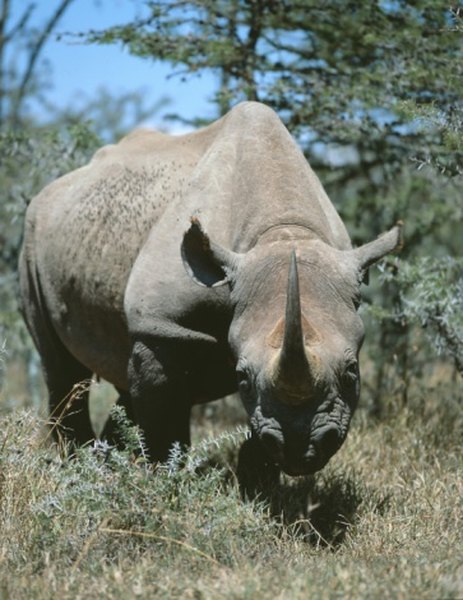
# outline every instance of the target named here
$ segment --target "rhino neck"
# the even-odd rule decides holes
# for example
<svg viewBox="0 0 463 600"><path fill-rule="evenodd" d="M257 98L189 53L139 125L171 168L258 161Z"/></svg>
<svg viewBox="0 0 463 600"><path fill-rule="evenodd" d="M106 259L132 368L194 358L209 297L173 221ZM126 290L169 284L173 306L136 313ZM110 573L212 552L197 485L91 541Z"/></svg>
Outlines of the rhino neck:
<svg viewBox="0 0 463 600"><path fill-rule="evenodd" d="M350 242L347 232L317 177L287 130L274 112L258 103L245 103L234 108L218 125L208 147L195 169L190 184L186 201L190 206L190 213L198 215L211 238L238 253L246 253L273 228L282 229L295 226L313 232L313 236L334 247L350 249Z"/></svg>

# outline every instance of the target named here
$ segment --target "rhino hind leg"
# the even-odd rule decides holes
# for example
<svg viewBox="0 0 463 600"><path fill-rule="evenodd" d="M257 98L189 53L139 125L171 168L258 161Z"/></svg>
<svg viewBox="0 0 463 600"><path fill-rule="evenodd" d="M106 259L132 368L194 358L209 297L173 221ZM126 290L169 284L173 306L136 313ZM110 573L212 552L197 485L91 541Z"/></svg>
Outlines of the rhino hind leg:
<svg viewBox="0 0 463 600"><path fill-rule="evenodd" d="M94 435L90 420L88 398L92 372L78 361L66 348L56 332L50 318L34 255L30 256L25 245L21 254L19 268L19 278L21 297L21 309L27 326L40 356L44 375L49 395L50 423L56 440L66 439L76 445L81 445L93 439Z"/></svg>
<svg viewBox="0 0 463 600"><path fill-rule="evenodd" d="M73 357L53 331L45 333L43 329L36 337L38 341L37 346L41 359L44 376L49 396L49 423L56 441L68 441L77 446L83 445L95 438L89 415L89 391L91 383L92 372Z"/></svg>
<svg viewBox="0 0 463 600"><path fill-rule="evenodd" d="M71 355L56 334L51 328L46 327L46 322L41 322L36 338L49 396L50 423L55 439L59 441L63 439L79 446L93 440L95 436L91 424L89 412L89 391L91 383L92 372Z"/></svg>
<svg viewBox="0 0 463 600"><path fill-rule="evenodd" d="M28 295L22 294L29 300L23 303L23 314L40 356L45 380L49 395L50 423L55 439L59 441L63 439L77 445L82 445L95 438L90 419L88 398L92 372L78 361L67 349L57 335L50 321L41 294L35 294L35 286L25 287L23 279L22 284Z"/></svg>
<svg viewBox="0 0 463 600"><path fill-rule="evenodd" d="M56 440L63 439L79 446L89 442L94 439L95 435L91 424L89 412L89 390L91 383L92 372L80 363L63 347L58 355L49 358L42 355L42 359L49 396L50 422Z"/></svg>

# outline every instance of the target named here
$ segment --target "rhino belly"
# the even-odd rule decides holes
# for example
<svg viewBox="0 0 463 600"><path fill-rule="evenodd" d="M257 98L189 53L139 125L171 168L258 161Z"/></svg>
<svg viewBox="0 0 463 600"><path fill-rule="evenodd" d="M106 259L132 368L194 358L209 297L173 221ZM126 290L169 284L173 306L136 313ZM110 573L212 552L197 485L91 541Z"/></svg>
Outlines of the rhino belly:
<svg viewBox="0 0 463 600"><path fill-rule="evenodd" d="M55 328L62 342L75 358L97 375L121 389L127 389L127 367L129 355L129 340L124 315L110 307L87 307L81 303L77 306L73 302L63 306L64 310L60 310L60 316Z"/></svg>

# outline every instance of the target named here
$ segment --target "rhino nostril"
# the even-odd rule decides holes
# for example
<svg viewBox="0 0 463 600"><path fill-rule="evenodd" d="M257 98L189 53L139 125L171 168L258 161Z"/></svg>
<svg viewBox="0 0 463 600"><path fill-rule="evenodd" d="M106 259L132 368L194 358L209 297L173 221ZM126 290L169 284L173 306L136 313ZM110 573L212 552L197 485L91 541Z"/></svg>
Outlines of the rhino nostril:
<svg viewBox="0 0 463 600"><path fill-rule="evenodd" d="M340 440L337 428L331 427L325 431L319 439L315 441L316 446L323 455L331 455L338 449L340 444Z"/></svg>
<svg viewBox="0 0 463 600"><path fill-rule="evenodd" d="M282 459L283 453L283 443L279 436L272 432L266 431L261 434L261 441L264 446L269 453L276 458Z"/></svg>

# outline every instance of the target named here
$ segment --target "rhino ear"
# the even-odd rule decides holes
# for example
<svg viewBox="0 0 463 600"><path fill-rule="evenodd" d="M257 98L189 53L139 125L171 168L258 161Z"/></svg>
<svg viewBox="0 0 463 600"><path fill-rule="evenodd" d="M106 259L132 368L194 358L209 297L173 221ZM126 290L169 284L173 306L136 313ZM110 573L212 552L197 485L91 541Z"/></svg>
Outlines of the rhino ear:
<svg viewBox="0 0 463 600"><path fill-rule="evenodd" d="M361 246L352 251L359 264L360 268L363 273L367 273L367 268L386 255L394 251L398 251L403 247L402 230L403 223L399 221L391 230L381 235L375 240Z"/></svg>
<svg viewBox="0 0 463 600"><path fill-rule="evenodd" d="M231 282L233 278L233 274L239 261L239 255L220 246L211 241L203 229L200 222L196 217L192 217L190 228L185 232L181 247L181 254L184 266L187 272L194 281L200 285L208 287L217 287Z"/></svg>

